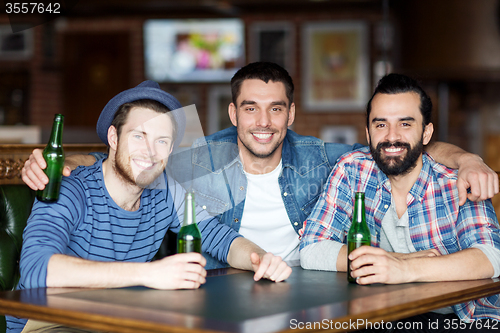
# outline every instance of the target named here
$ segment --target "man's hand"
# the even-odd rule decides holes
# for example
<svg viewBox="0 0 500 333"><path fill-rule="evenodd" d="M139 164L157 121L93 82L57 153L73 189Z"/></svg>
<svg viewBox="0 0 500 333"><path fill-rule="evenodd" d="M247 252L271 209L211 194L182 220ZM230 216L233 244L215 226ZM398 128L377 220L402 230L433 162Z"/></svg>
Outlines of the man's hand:
<svg viewBox="0 0 500 333"><path fill-rule="evenodd" d="M34 149L32 153L29 157L22 169L22 179L31 189L36 190L43 190L48 182L48 178L43 170L47 166L42 154L42 149ZM69 167L65 166L63 170L63 176L69 176L71 172Z"/></svg>
<svg viewBox="0 0 500 333"><path fill-rule="evenodd" d="M435 142L427 145L425 149L437 162L443 164L449 168L458 169L458 180L457 185L459 193L459 204L462 205L466 202L467 198L472 201L481 201L492 197L499 192L499 184L498 175L488 167L478 155L470 153L454 145L442 142ZM471 193L466 193L469 187Z"/></svg>
<svg viewBox="0 0 500 333"><path fill-rule="evenodd" d="M275 256L271 253L268 252L261 257L256 253L252 253L250 257L253 269L255 273L254 278L255 281L265 278L276 282L280 282L288 278L293 270L278 256Z"/></svg>
<svg viewBox="0 0 500 333"><path fill-rule="evenodd" d="M143 285L147 287L158 289L196 289L206 282L206 270L203 268L206 264L206 259L199 253L191 252L193 253L186 253L173 255L148 263L149 269L145 271Z"/></svg>
<svg viewBox="0 0 500 333"><path fill-rule="evenodd" d="M457 185L459 193L459 205L462 205L466 202L467 198L472 201L482 201L492 197L499 192L499 181L497 173L489 168L478 155L472 154L465 154L461 157L458 172L458 176ZM466 193L468 188L470 188L470 193Z"/></svg>
<svg viewBox="0 0 500 333"><path fill-rule="evenodd" d="M379 248L368 246L363 246L350 253L349 258L351 261L351 276L355 278L358 284L370 284L377 283L394 284L410 282L412 281L412 277L409 271L408 263L406 260L398 258L384 250Z"/></svg>
<svg viewBox="0 0 500 333"><path fill-rule="evenodd" d="M22 179L32 190L43 190L48 182L48 178L43 171L46 167L46 163L43 157L41 149L34 149L22 169ZM90 155L82 155L78 154L65 157L65 165L63 169L63 176L69 176L72 170L81 165L89 166L95 163L95 158Z"/></svg>

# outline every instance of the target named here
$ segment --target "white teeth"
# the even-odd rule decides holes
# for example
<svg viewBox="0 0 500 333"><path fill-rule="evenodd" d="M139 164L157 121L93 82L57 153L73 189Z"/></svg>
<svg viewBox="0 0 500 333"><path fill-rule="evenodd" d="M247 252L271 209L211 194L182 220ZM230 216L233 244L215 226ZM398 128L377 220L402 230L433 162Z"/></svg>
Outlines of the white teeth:
<svg viewBox="0 0 500 333"><path fill-rule="evenodd" d="M270 137L271 137L272 134L270 133L253 133L254 136L260 139L266 139Z"/></svg>
<svg viewBox="0 0 500 333"><path fill-rule="evenodd" d="M388 152L393 153L398 152L402 150L402 148L386 148L385 150Z"/></svg>
<svg viewBox="0 0 500 333"><path fill-rule="evenodd" d="M148 168L152 166L153 164L154 163L150 163L141 161L135 161L136 164L144 168Z"/></svg>

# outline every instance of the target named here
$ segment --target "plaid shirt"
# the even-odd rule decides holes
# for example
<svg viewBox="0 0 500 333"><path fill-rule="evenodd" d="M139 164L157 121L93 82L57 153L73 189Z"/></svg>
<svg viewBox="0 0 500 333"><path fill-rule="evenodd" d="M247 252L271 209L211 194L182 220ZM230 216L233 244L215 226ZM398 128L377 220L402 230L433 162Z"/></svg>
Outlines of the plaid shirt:
<svg viewBox="0 0 500 333"><path fill-rule="evenodd" d="M422 169L417 180L406 197L411 242L417 251L436 249L443 255L452 253L471 247L476 244L488 244L500 250L500 233L495 212L490 201L476 202L467 201L463 206L459 206L459 197L456 185L457 173L432 160L429 155L424 154ZM368 146L359 150L344 155L333 170L323 192L311 214L306 221L302 230L301 249L311 244L324 240L333 240L344 244L351 222L355 192L365 192L365 200L366 220L371 232L373 246L379 247L382 220L391 204L391 184L386 175L378 168L371 155ZM463 320L492 318L500 321L500 294L453 306L454 312Z"/></svg>

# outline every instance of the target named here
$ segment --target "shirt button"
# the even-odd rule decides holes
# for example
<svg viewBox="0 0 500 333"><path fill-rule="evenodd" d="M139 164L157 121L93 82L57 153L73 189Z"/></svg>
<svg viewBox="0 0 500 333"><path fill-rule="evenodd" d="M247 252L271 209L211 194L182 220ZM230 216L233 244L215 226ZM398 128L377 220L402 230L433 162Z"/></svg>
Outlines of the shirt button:
<svg viewBox="0 0 500 333"><path fill-rule="evenodd" d="M387 209L389 207L386 203L386 205L384 205L384 208Z"/></svg>
<svg viewBox="0 0 500 333"><path fill-rule="evenodd" d="M238 223L239 221L239 219L237 218L233 220L235 221L233 222Z"/></svg>
<svg viewBox="0 0 500 333"><path fill-rule="evenodd" d="M298 222L294 222L294 225L297 226L298 224Z"/></svg>
<svg viewBox="0 0 500 333"><path fill-rule="evenodd" d="M241 185L239 189L242 191L244 190L244 187L242 186Z"/></svg>
<svg viewBox="0 0 500 333"><path fill-rule="evenodd" d="M283 195L286 196L289 194L286 192L284 192Z"/></svg>
<svg viewBox="0 0 500 333"><path fill-rule="evenodd" d="M207 207L206 206L206 205L203 205L202 207L205 211Z"/></svg>

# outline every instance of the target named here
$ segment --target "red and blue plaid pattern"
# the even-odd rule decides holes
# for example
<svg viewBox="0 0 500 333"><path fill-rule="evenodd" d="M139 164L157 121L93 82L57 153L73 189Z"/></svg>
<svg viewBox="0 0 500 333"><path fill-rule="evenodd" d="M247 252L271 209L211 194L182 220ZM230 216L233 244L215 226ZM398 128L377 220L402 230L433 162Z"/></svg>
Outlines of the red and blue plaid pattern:
<svg viewBox="0 0 500 333"><path fill-rule="evenodd" d="M417 251L436 249L443 255L469 248L476 244L486 244L500 249L500 232L497 218L490 200L479 202L467 201L463 206L459 206L458 190L456 186L457 172L437 163L428 155L424 153L422 170L406 198L411 241ZM365 192L366 219L372 234L372 246L379 246L382 220L391 204L391 185L389 179L378 167L372 158L368 146L359 150L345 154L332 171L323 192L301 231L301 249L310 244L325 240L331 240L346 243L346 236L350 227L355 192ZM453 306L455 313L464 320L493 318L500 321L500 294L490 297Z"/></svg>

